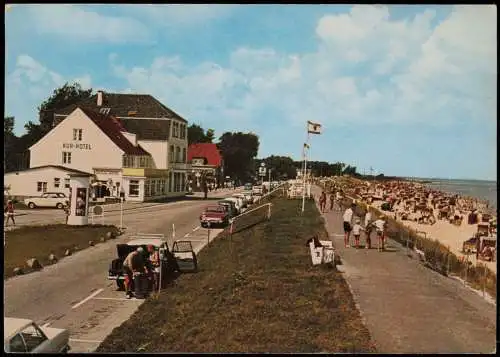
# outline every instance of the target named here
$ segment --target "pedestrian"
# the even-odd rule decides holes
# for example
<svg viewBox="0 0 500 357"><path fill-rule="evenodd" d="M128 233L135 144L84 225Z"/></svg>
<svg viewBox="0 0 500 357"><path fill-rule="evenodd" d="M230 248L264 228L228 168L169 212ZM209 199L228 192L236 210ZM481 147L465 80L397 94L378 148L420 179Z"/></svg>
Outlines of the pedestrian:
<svg viewBox="0 0 500 357"><path fill-rule="evenodd" d="M124 281L126 296L129 300L132 296L133 276L132 265L133 257L139 253L135 250L128 254L123 263L123 270L125 274L125 281Z"/></svg>
<svg viewBox="0 0 500 357"><path fill-rule="evenodd" d="M342 191L340 190L338 190L336 194L336 199L338 207L337 209L340 211L342 208Z"/></svg>
<svg viewBox="0 0 500 357"><path fill-rule="evenodd" d="M365 215L364 226L364 228L366 239L365 249L371 249L371 233L373 228L371 220L372 220L372 215L369 209L370 208L369 204L367 207L367 211Z"/></svg>
<svg viewBox="0 0 500 357"><path fill-rule="evenodd" d="M360 219L358 218L356 218L353 226L352 229L355 240L355 248L359 248L360 234L361 230L364 230L362 226L360 224Z"/></svg>
<svg viewBox="0 0 500 357"><path fill-rule="evenodd" d="M330 207L330 211L334 210L333 209L334 204L335 200L335 196L333 191L332 190L329 197Z"/></svg>
<svg viewBox="0 0 500 357"><path fill-rule="evenodd" d="M159 281L160 269L160 262L159 255L158 251L156 251L153 245L149 245L148 248L149 257L149 261L152 267L153 283L153 290L158 290L158 287L160 283Z"/></svg>
<svg viewBox="0 0 500 357"><path fill-rule="evenodd" d="M384 246L385 240L385 229L387 224L385 220L386 216L385 215L381 215L378 220L377 220L373 223L376 228L378 243L377 247L379 251L383 251L385 248L385 244Z"/></svg>
<svg viewBox="0 0 500 357"><path fill-rule="evenodd" d="M323 190L320 196L319 201L320 209L321 213L324 213L326 204L326 194Z"/></svg>
<svg viewBox="0 0 500 357"><path fill-rule="evenodd" d="M13 200L8 200L5 208L4 211L6 219L5 226L7 226L9 221L9 217L11 219L14 226L15 226L14 211L14 205L12 201Z"/></svg>
<svg viewBox="0 0 500 357"><path fill-rule="evenodd" d="M343 217L344 238L344 243L346 248L350 248L349 247L350 232L352 231L352 227L353 209L355 208L355 204L353 202L350 207L345 210Z"/></svg>

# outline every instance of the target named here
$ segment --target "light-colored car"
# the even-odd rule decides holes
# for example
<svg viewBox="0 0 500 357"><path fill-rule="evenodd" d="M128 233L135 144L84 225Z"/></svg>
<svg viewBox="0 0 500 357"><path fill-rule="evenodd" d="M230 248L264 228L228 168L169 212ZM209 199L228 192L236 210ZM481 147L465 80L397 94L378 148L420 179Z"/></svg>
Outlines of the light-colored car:
<svg viewBox="0 0 500 357"><path fill-rule="evenodd" d="M225 200L234 202L237 210L238 214L242 213L242 202L241 198L233 197L228 197L230 198L225 198Z"/></svg>
<svg viewBox="0 0 500 357"><path fill-rule="evenodd" d="M65 353L70 350L69 341L69 331L66 329L61 329L46 327L41 327L31 320L27 319L14 318L4 317L4 352L11 352L38 353Z"/></svg>
<svg viewBox="0 0 500 357"><path fill-rule="evenodd" d="M242 193L245 197L247 201L247 203L252 204L253 202L253 195L251 190L247 191L248 190L243 191Z"/></svg>
<svg viewBox="0 0 500 357"><path fill-rule="evenodd" d="M233 194L233 198L234 197L241 199L241 204L242 208L246 208L248 205L248 201L246 197L243 193L235 193L237 194Z"/></svg>
<svg viewBox="0 0 500 357"><path fill-rule="evenodd" d="M32 209L38 207L54 207L60 209L64 208L64 207L68 202L68 197L64 193L52 192L47 192L38 197L33 197L25 199L24 202L28 207Z"/></svg>

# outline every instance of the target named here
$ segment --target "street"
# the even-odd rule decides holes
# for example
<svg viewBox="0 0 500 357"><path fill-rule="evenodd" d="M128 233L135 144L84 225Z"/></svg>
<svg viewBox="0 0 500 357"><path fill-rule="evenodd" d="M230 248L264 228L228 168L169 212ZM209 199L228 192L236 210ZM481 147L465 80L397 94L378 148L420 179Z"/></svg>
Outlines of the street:
<svg viewBox="0 0 500 357"><path fill-rule="evenodd" d="M116 257L116 244L127 241L136 233L163 233L172 249L172 224L175 224L175 239L191 240L195 252L199 252L208 241L208 231L199 227L199 215L203 207L211 202L198 199L149 205L145 203L143 207L124 211L124 224L127 232L122 236L79 252L37 272L8 279L5 283L5 309L4 316L31 319L40 324L58 328L69 328L71 337L70 344L73 352L84 352L93 351L111 330L128 319L144 300L126 300L123 292L116 291L115 282L106 280L110 261ZM120 221L120 211L114 211L105 216L105 223L119 225ZM237 191L210 193L209 199L226 197ZM223 230L213 228L210 232L210 241ZM204 262L199 261L201 268Z"/></svg>

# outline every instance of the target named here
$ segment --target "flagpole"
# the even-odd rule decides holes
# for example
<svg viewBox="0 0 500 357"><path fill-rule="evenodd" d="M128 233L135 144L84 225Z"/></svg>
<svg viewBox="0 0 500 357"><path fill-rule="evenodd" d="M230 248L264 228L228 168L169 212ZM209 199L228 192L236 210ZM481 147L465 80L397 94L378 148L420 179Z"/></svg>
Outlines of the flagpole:
<svg viewBox="0 0 500 357"><path fill-rule="evenodd" d="M306 184L307 164L307 151L305 151L309 149L309 136L310 138L309 131L309 125L307 122L307 126L306 130L307 132L306 145L304 145L304 150L303 148L304 156L304 162L303 181L302 204L302 213L304 212L305 208L305 200Z"/></svg>

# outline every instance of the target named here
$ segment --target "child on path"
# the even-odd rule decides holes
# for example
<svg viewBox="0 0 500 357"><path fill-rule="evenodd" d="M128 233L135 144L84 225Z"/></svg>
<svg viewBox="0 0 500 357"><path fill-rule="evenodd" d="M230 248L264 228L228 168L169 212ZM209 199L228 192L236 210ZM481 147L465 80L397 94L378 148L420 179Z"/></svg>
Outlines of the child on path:
<svg viewBox="0 0 500 357"><path fill-rule="evenodd" d="M14 213L14 206L12 200L8 200L4 211L6 219L5 226L7 226L9 221L9 217L11 219L14 226L15 226Z"/></svg>
<svg viewBox="0 0 500 357"><path fill-rule="evenodd" d="M349 243L350 233L352 230L352 225L351 227L353 215L353 209L355 208L355 204L353 202L350 207L345 210L343 217L344 238L345 247L349 249Z"/></svg>
<svg viewBox="0 0 500 357"><path fill-rule="evenodd" d="M353 225L352 230L355 240L355 248L359 248L360 234L361 230L364 230L362 226L360 224L360 219L358 218L355 219L355 224Z"/></svg>
<svg viewBox="0 0 500 357"><path fill-rule="evenodd" d="M335 198L335 196L333 191L332 190L329 197L330 203L330 211L334 210L333 209Z"/></svg>

